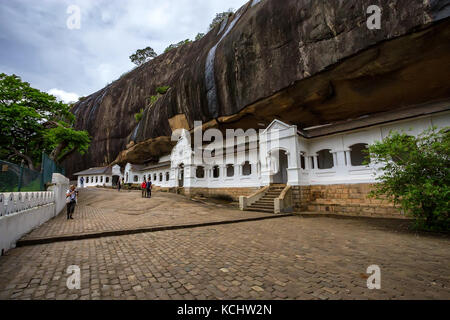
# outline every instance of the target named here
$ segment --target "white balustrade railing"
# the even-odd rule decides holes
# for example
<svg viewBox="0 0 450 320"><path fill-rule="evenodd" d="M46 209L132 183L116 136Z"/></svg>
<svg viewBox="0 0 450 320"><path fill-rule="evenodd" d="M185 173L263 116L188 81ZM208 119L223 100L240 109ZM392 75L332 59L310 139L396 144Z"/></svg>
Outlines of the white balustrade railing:
<svg viewBox="0 0 450 320"><path fill-rule="evenodd" d="M37 207L46 205L51 204L55 202L55 197L54 192L50 191L46 191L42 192L23 192L1 193L0 196L0 217L10 215L14 213L23 211L31 209Z"/></svg>

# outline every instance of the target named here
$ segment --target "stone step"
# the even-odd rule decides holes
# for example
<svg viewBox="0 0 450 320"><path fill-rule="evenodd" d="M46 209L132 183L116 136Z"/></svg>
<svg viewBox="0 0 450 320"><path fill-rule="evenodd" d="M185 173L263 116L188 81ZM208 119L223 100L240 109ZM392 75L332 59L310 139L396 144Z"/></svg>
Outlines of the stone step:
<svg viewBox="0 0 450 320"><path fill-rule="evenodd" d="M251 205L253 206L248 207L252 209L265 210L271 210L272 212L274 211L274 207L266 206L255 206Z"/></svg>
<svg viewBox="0 0 450 320"><path fill-rule="evenodd" d="M273 204L274 202L273 200L267 199L262 199L255 202L256 203L262 203Z"/></svg>
<svg viewBox="0 0 450 320"><path fill-rule="evenodd" d="M268 196L269 197L280 197L278 196L282 193L267 193L263 196L266 197Z"/></svg>
<svg viewBox="0 0 450 320"><path fill-rule="evenodd" d="M256 201L256 202L251 205L253 205L257 204L262 205L272 206L274 205L274 201L269 201L271 202L265 201Z"/></svg>
<svg viewBox="0 0 450 320"><path fill-rule="evenodd" d="M260 199L271 200L275 200L273 199L278 198L278 196L264 196Z"/></svg>
<svg viewBox="0 0 450 320"><path fill-rule="evenodd" d="M274 208L274 206L273 205L265 204L254 204L249 207L252 207L267 208Z"/></svg>
<svg viewBox="0 0 450 320"><path fill-rule="evenodd" d="M252 208L251 207L245 210L249 211L264 212L270 213L274 213L274 210L272 209L268 209Z"/></svg>

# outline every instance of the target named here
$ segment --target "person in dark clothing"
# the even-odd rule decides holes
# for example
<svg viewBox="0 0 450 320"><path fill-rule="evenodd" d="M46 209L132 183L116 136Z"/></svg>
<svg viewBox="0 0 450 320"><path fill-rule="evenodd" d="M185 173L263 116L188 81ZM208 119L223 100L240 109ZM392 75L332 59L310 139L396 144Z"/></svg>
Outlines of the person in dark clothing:
<svg viewBox="0 0 450 320"><path fill-rule="evenodd" d="M67 219L74 219L72 215L73 215L75 209L77 197L77 192L74 185L71 185L69 191L68 189L66 193L67 213Z"/></svg>
<svg viewBox="0 0 450 320"><path fill-rule="evenodd" d="M121 181L119 178L117 185L119 193L121 189Z"/></svg>
<svg viewBox="0 0 450 320"><path fill-rule="evenodd" d="M150 180L148 182L147 180L146 188L147 194L147 198L151 198L151 194L152 184Z"/></svg>

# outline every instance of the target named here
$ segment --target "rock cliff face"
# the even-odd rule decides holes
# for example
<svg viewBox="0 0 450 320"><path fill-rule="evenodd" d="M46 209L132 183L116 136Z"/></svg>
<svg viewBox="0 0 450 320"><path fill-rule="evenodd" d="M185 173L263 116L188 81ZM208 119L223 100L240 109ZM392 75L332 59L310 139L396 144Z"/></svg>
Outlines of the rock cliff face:
<svg viewBox="0 0 450 320"><path fill-rule="evenodd" d="M77 116L77 128L88 130L93 139L88 153L84 156L75 155L64 164L69 174L82 169L111 163L142 162L153 159L171 150L171 131L178 128L191 129L196 119L220 129L235 127L246 128L266 125L276 118L301 128L353 118L368 114L450 97L450 4L448 0L401 0L393 1L347 0L324 1L308 0L254 0L249 2L200 40L170 51L139 67L74 106L73 111ZM369 6L377 3L382 9L381 30L368 30L366 23L369 16L366 12ZM149 100L159 86L170 86L169 91L150 106ZM134 116L141 108L145 109L142 120L137 124Z"/></svg>

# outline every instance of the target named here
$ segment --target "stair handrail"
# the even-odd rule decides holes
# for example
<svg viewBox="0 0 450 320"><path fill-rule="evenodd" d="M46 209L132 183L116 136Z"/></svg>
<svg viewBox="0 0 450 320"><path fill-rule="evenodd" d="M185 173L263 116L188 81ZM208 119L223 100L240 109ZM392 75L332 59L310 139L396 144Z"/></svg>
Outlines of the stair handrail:
<svg viewBox="0 0 450 320"><path fill-rule="evenodd" d="M270 186L266 186L264 187L253 194L249 196L240 196L239 199L239 204L240 210L245 210L254 203L261 199L267 192L270 188Z"/></svg>
<svg viewBox="0 0 450 320"><path fill-rule="evenodd" d="M290 212L293 210L292 201L292 186L288 185L287 185L280 194L278 198L275 198L274 203L274 213L278 214L276 213Z"/></svg>

